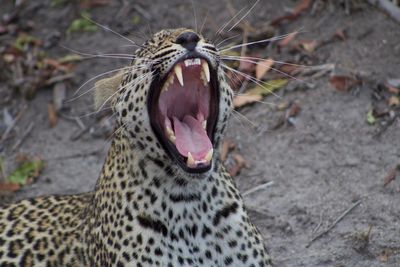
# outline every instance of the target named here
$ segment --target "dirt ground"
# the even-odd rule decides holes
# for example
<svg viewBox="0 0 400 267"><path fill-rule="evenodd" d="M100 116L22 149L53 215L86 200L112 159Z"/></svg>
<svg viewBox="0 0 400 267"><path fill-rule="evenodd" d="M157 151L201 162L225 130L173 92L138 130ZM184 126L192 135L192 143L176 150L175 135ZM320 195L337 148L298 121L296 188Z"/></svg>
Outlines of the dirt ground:
<svg viewBox="0 0 400 267"><path fill-rule="evenodd" d="M277 91L278 96L270 96L262 100L269 103L258 103L239 109L241 115L233 114L227 137L236 144L236 150L250 165L234 178L242 192L271 181L270 186L254 192L246 193L244 197L252 218L261 231L276 266L312 266L343 267L400 266L400 183L398 179L383 187L384 178L400 161L400 119L396 120L382 131L382 119L372 126L366 121L379 85L389 79L400 78L400 25L375 8L356 0L350 15L341 3L347 1L317 1L320 5L317 11L308 10L295 20L275 27L277 35L301 30L298 40L327 40L339 29L345 29L346 40L328 42L305 57L285 48L280 51L275 46L250 48L260 55L278 60L294 60L306 65L335 64L337 73L356 74L363 82L344 92L335 90L329 82L329 75L306 76ZM6 81L0 81L1 113L5 108L14 114L24 104L27 108L14 128L12 137L0 145L0 151L5 160L6 171L11 171L17 155L22 153L40 156L45 160L45 167L37 181L8 196L3 201L50 194L67 194L92 190L101 169L110 140L99 132L112 128L107 120L98 120L96 116L87 116L93 112L92 96L88 94L67 103L55 127L51 128L48 121L48 104L53 100L53 88L38 91L32 101L26 101L18 94L7 100L11 90ZM130 43L107 31L86 32L66 34L71 21L79 16L77 4L50 5L56 1L28 1L19 14L20 19L29 18L34 24L31 34L45 41L47 54L55 58L72 53L59 45L87 53L132 53ZM91 8L90 13L94 20L138 42L142 42L138 37L168 27L195 27L191 0L153 1L135 1L134 5L125 1L109 1L108 5ZM67 81L67 92L69 100L80 85L96 75L129 64L127 59L96 58L82 61L76 65L73 78ZM206 36L212 37L219 27L233 17L223 1L194 1L199 28L207 16L203 31ZM247 18L251 25L262 25L292 9L299 1L262 0ZM280 127L274 127L284 113L273 107L284 101L297 102L301 109L300 113ZM333 228L310 244L312 238L326 229L348 209L358 203ZM32 121L33 129L18 149L12 151L12 147ZM0 15L11 14L14 8L12 2L0 0ZM89 130L82 133L77 123L68 117L79 117ZM237 11L248 5L248 1L231 1ZM0 35L3 42L16 37ZM89 90L93 83L89 83L82 91ZM232 159L228 157L227 164L232 164ZM233 30L231 36L241 32Z"/></svg>

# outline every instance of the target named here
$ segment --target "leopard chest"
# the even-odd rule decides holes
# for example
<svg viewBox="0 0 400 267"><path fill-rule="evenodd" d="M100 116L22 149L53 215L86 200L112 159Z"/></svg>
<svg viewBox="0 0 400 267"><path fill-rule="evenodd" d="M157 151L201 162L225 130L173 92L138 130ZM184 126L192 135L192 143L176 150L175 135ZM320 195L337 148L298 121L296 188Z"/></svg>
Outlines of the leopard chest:
<svg viewBox="0 0 400 267"><path fill-rule="evenodd" d="M229 182L218 182L214 179L188 187L183 187L172 181L170 185L159 188L154 187L149 178L149 183L129 192L121 192L100 206L104 207L97 217L99 222L92 232L94 237L101 237L101 246L107 251L112 251L113 257L116 262L120 261L125 266L244 266L253 261L253 250L262 251L263 247L257 232L252 228L237 191Z"/></svg>

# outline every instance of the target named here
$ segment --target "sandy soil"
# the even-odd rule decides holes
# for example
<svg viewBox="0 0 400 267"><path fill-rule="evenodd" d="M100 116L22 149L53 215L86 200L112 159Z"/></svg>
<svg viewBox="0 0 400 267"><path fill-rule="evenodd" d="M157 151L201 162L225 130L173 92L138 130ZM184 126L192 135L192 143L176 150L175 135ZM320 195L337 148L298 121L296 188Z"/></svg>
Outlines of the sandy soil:
<svg viewBox="0 0 400 267"><path fill-rule="evenodd" d="M326 76L316 78L304 77L305 81L314 85L310 88L297 80L278 92L279 97L271 96L265 99L266 102L298 101L302 111L294 120L294 126L287 124L275 130L273 126L282 114L271 105L259 103L239 110L247 119L239 115L232 117L228 137L237 144L236 151L248 161L250 167L243 170L235 179L242 192L273 180L271 186L244 196L253 220L261 230L276 266L366 266L400 266L400 182L395 180L383 188L383 177L400 162L400 120L395 121L379 138L374 138L378 127L366 124L366 114L371 109L372 97L376 89L376 84L390 78L400 78L400 26L378 10L367 5L349 15L337 3L314 15L307 12L295 21L278 28L282 34L299 29L305 31L298 38L308 40L329 38L336 30L345 28L348 38L344 41L327 44L316 51L308 60L312 65L334 63L340 71L360 73L369 80L348 92L339 92L331 87ZM61 118L55 128L50 128L47 117L47 105L52 99L52 89L41 90L32 101L27 102L28 108L16 127L16 137L20 135L31 121L35 123L33 130L18 151L10 151L15 140L11 139L0 149L10 167L17 153L43 156L46 166L37 182L12 195L13 200L47 194L66 194L91 190L100 171L109 142L107 138L95 136L89 131L76 140L70 140L80 130L75 122ZM46 40L61 35L47 50L55 58L70 53L57 45L61 44L83 52L129 53L132 49L127 42L109 32L77 33L67 36L65 32L72 20L77 17L77 9L71 4L52 8L49 1L32 1L20 13L34 21L35 27L32 34ZM118 0L107 6L92 8L91 13L95 20L141 43L139 37L166 27L195 26L191 1L156 1L135 1L145 12L140 13L131 5L124 6ZM124 66L129 60L104 58L84 61L78 64L72 82L67 85L69 98L82 83L100 73ZM201 26L209 7L209 15L204 27L204 33L210 36L231 17L223 1L195 1L198 22ZM295 5L294 1L264 0L248 17L252 24L267 22ZM73 116L87 115L93 111L91 96L86 95L67 104L67 114ZM361 202L326 234L306 247L312 237L325 229L357 201ZM285 50L279 53L274 49L257 49L261 55L285 60L294 59L294 55ZM92 116L83 116L82 121L96 132L100 123ZM2 107L11 108L23 100L19 97ZM246 5L247 1L232 1L237 10ZM13 10L11 4L4 3L1 13ZM132 16L141 16L138 26L132 23ZM0 92L8 89L0 80ZM372 226L368 241L364 238Z"/></svg>

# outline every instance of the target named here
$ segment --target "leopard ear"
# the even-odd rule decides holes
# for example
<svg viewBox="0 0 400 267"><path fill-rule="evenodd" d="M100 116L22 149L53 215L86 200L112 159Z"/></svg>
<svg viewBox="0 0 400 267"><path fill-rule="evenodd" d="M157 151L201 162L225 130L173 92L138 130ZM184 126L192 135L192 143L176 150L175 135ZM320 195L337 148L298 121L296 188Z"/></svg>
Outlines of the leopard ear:
<svg viewBox="0 0 400 267"><path fill-rule="evenodd" d="M96 110L97 110L103 106L104 106L105 102L110 100L109 98L116 92L119 86L122 81L124 73L123 72L119 72L119 73L111 77L103 79L100 80L95 83L94 104Z"/></svg>

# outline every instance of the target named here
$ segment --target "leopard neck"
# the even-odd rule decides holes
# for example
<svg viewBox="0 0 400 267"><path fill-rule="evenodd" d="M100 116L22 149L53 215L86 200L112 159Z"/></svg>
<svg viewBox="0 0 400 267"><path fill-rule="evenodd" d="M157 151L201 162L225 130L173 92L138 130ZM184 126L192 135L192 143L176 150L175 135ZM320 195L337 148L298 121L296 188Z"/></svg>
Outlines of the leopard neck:
<svg viewBox="0 0 400 267"><path fill-rule="evenodd" d="M120 134L114 138L110 149L99 180L96 186L96 198L100 199L111 196L111 201L115 203L119 202L130 203L134 200L140 200L144 198L150 198L150 203L154 203L159 196L172 201L177 200L188 200L199 199L202 192L206 191L210 191L213 185L218 185L227 179L231 180L220 163L214 163L213 169L206 175L200 178L189 178L176 173L163 161L149 157L136 147L131 145L131 140L125 134ZM146 204L144 208L148 208Z"/></svg>
<svg viewBox="0 0 400 267"><path fill-rule="evenodd" d="M187 229L187 225L199 222L210 227L203 227L201 236L211 234L211 227L219 225L222 219L232 213L239 212L240 216L244 215L241 197L232 180L221 165L216 165L209 175L204 178L190 181L174 175L169 171L167 166L161 166L160 163L142 156L136 156L142 151L137 151L129 145L129 138L121 136L115 138L111 147L100 178L97 184L92 204L89 208L85 222L83 226L87 241L97 247L105 246L97 236L106 236L108 244L114 244L123 238L130 239L129 233L123 236L122 232L115 230L117 225L131 229L130 225L136 221L142 227L156 232L162 237L168 236L177 240L178 236L195 244L198 236L196 235L197 229L190 228L187 233L183 233L181 229ZM203 216L207 212L214 215Z"/></svg>

